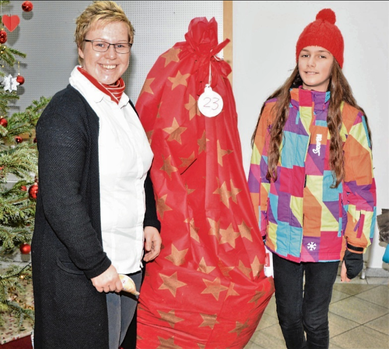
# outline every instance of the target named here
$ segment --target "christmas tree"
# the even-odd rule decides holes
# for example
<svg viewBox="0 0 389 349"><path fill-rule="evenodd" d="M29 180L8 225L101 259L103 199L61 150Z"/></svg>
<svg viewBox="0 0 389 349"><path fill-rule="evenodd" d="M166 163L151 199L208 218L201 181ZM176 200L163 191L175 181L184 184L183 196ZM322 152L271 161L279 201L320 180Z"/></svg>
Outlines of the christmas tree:
<svg viewBox="0 0 389 349"><path fill-rule="evenodd" d="M18 319L19 325L23 325L24 320L33 321L33 308L25 304L19 295L25 292L26 285L31 284L31 267L29 261L30 245L34 224L35 201L38 188L37 177L37 151L34 131L37 120L50 99L42 97L34 102L22 112L10 113L10 106L15 105L19 98L18 91L18 86L24 84L24 78L14 69L19 67L20 59L26 58L26 54L7 46L7 38L19 24L19 17L15 15L10 16L2 13L10 5L10 1L0 1L0 122L0 280L0 327L4 324L5 318L11 315ZM28 12L32 10L33 6L31 2L25 1L22 5L22 10ZM21 260L26 263L13 263L20 254L28 257Z"/></svg>

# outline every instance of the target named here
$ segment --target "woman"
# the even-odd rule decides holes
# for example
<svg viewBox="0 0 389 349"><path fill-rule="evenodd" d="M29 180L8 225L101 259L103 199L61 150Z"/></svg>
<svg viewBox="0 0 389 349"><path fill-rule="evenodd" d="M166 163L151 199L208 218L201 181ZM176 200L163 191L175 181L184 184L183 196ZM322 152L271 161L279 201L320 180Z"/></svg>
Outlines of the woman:
<svg viewBox="0 0 389 349"><path fill-rule="evenodd" d="M160 253L161 241L152 185L148 173L153 157L147 138L131 102L124 92L125 84L121 77L128 67L134 35L134 29L123 11L114 1L96 1L85 9L76 22L75 40L77 44L80 66L76 66L71 73L68 86L56 94L42 114L36 128L39 156L39 192L37 200L35 229L32 244L32 255L35 314L34 344L36 349L85 348L118 349L133 316L138 300L129 293L121 292L123 288L119 274L130 275L139 290L142 274L142 259L147 262L152 260Z"/></svg>
<svg viewBox="0 0 389 349"><path fill-rule="evenodd" d="M296 66L291 76L264 104L253 137L253 149L249 177L250 190L255 208L258 212L262 235L266 242L267 248L273 252L275 291L278 318L288 348L329 348L328 312L333 287L337 274L339 261L343 259L341 281L348 281L358 275L363 266L363 253L370 244L374 233L376 200L369 127L363 109L358 106L342 70L344 45L342 34L335 24L335 13L329 9L324 9L317 14L316 20L308 25L299 37L296 47Z"/></svg>

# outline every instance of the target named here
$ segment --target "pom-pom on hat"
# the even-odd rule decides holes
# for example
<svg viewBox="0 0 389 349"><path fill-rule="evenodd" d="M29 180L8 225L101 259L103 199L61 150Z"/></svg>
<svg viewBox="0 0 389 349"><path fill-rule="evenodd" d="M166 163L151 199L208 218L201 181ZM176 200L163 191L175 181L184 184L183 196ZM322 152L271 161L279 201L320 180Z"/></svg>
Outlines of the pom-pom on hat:
<svg viewBox="0 0 389 349"><path fill-rule="evenodd" d="M305 27L297 42L296 49L296 61L298 61L299 54L304 47L311 46L321 46L330 52L334 57L342 69L343 65L343 61L344 43L342 34L335 24L336 20L336 15L331 9L327 8L328 9L321 9L316 16L316 20Z"/></svg>

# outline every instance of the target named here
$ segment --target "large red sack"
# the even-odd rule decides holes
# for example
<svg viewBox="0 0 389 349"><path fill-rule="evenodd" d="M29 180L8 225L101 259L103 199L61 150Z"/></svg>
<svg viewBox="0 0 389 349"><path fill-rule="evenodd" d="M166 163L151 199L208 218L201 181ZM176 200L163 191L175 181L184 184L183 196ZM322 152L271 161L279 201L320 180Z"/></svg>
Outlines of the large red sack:
<svg viewBox="0 0 389 349"><path fill-rule="evenodd" d="M265 250L252 204L243 167L240 140L238 132L236 107L230 83L227 77L231 70L228 64L215 55L229 42L217 43L217 24L214 18L209 21L205 18L194 18L190 23L184 42L179 42L159 57L148 74L136 105L142 123L147 133L155 156L151 170L161 228L163 248L156 260L147 264L145 278L139 295L137 348L197 348L243 348L253 334L274 291L273 279L264 276ZM223 111L215 117L206 117L199 112L197 101L209 80L211 70L211 88L223 98Z"/></svg>

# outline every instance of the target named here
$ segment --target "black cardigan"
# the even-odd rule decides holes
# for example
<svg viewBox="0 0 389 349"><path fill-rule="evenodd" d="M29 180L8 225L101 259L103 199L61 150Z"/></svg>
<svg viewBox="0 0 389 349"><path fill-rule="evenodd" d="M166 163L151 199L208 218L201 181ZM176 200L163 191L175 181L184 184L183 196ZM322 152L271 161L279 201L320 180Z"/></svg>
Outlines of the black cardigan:
<svg viewBox="0 0 389 349"><path fill-rule="evenodd" d="M36 349L60 349L80 348L108 349L108 331L105 294L97 292L89 279L101 274L110 266L111 262L103 250L101 233L100 210L98 148L99 118L81 94L70 85L54 96L40 117L36 128L37 142L39 154L39 186L36 209L35 225L32 243L32 261L35 314L34 340ZM145 182L146 196L146 211L144 225L150 225L160 229L160 224L157 218L155 200L151 181L149 175Z"/></svg>

